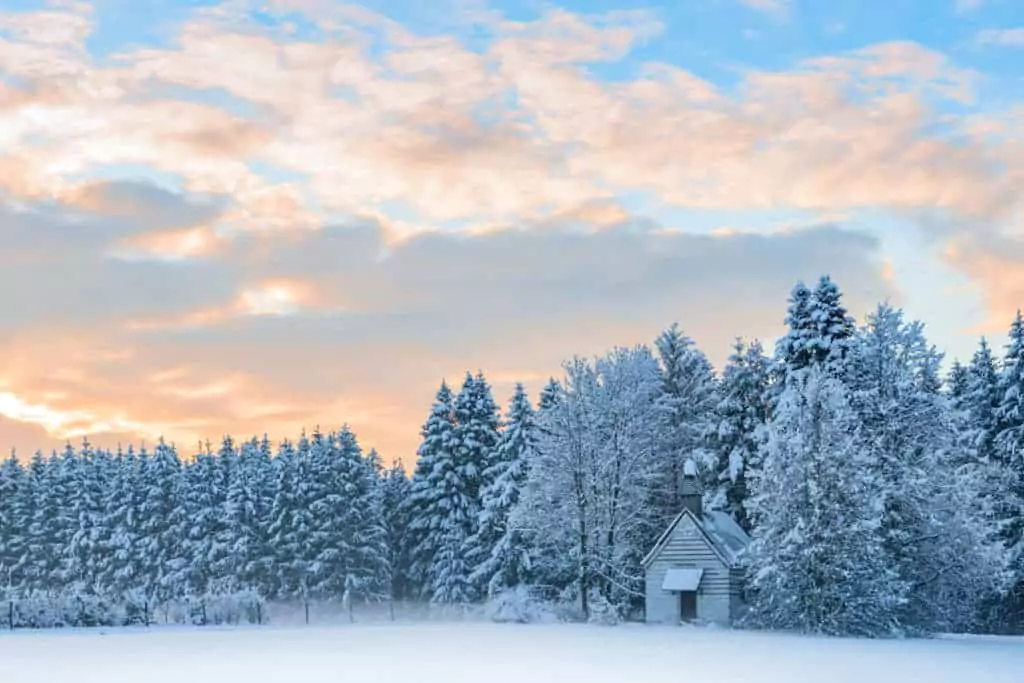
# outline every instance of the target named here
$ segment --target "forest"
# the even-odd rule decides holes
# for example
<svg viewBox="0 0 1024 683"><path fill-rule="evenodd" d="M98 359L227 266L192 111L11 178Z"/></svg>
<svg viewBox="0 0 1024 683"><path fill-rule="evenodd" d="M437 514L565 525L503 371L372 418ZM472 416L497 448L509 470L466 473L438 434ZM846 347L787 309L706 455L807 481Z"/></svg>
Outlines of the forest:
<svg viewBox="0 0 1024 683"><path fill-rule="evenodd" d="M753 537L745 556L747 612L738 626L819 634L887 637L947 632L1024 633L1024 321L1018 312L1004 350L994 350L983 340L969 361L948 363L926 337L924 325L884 302L858 323L847 314L838 285L825 275L812 286L795 285L785 315L786 331L770 353L757 340L738 340L720 373L677 324L665 329L652 344L614 349L594 358L572 357L533 402L520 384L501 411L483 372L467 373L458 388L442 381L421 429L422 441L413 463L387 466L346 425L274 443L267 437L208 444L185 454L163 439L148 448L96 449L87 440L54 453L8 458L0 469L0 628L158 623L163 619L205 624L233 618L259 622L268 603L337 604L351 610L370 603L412 603L450 611L497 603L521 615L543 605L567 619L613 621L643 618L643 556L680 508L679 487L685 461L696 461L707 507L729 512Z"/></svg>

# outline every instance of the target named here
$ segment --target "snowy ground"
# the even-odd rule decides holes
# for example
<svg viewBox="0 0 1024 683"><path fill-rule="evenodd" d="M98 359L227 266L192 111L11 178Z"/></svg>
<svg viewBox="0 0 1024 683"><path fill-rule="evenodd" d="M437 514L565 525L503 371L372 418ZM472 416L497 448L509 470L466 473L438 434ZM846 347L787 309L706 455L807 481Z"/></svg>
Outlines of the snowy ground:
<svg viewBox="0 0 1024 683"><path fill-rule="evenodd" d="M555 625L409 624L384 626L364 625L329 628L285 628L102 630L0 633L0 680L4 683L227 683L231 682L332 683L458 683L476 681L483 683L614 683L1021 683L1024 679L1024 639L980 638L897 641L829 640L735 632L635 625L614 627Z"/></svg>

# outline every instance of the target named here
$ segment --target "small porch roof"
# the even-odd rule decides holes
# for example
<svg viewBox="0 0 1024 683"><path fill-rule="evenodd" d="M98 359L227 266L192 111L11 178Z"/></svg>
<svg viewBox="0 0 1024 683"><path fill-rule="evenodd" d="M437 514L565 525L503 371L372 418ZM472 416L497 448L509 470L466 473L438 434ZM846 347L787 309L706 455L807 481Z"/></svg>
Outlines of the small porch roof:
<svg viewBox="0 0 1024 683"><path fill-rule="evenodd" d="M686 591L695 591L698 589L704 570L700 568L671 568L666 571L662 586L662 590L675 592Z"/></svg>

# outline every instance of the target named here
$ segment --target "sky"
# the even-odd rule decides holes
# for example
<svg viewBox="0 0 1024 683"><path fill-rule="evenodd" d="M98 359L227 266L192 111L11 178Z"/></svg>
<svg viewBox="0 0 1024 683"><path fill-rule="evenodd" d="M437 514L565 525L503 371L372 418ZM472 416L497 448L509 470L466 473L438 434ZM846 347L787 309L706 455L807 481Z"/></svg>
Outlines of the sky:
<svg viewBox="0 0 1024 683"><path fill-rule="evenodd" d="M831 273L857 318L885 299L926 323L931 340L952 358L967 359L983 334L998 346L1024 295L1024 5L1018 0L678 0L667 2L588 1L376 0L355 4L325 0L93 0L0 2L0 447L26 453L84 437L104 447L165 437L187 454L202 440L267 433L275 440L346 423L387 459L413 460L419 431L441 378L458 385L466 371L484 370L503 406L518 379L534 392L567 358L650 341L675 320L720 367L735 335L771 341L780 334L788 293L796 282Z"/></svg>

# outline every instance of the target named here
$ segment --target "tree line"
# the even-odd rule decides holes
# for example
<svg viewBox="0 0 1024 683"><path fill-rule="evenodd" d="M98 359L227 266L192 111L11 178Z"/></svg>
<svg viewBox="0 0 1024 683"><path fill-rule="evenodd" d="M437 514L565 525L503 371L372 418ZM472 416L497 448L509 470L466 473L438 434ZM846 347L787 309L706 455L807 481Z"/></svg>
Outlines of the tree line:
<svg viewBox="0 0 1024 683"><path fill-rule="evenodd" d="M943 357L926 339L923 325L882 303L858 326L846 312L836 283L823 276L812 289L798 283L790 295L786 332L769 355L758 341L738 341L720 374L676 324L662 332L652 345L616 348L596 358L572 358L543 388L535 406L520 384L502 412L483 373L467 374L457 392L443 381L421 430L422 441L410 476L400 462L386 469L375 452L365 453L349 427L271 445L266 437L238 444L230 438L183 459L172 444L114 453L83 445L23 463L13 457L0 466L0 581L13 624L148 622L171 604L193 622L206 623L227 603L251 612L267 601L332 602L414 601L451 609L496 602L552 605L578 619L618 619L643 615L643 556L681 507L679 492L685 461L696 462L708 507L729 512L748 533L745 626L818 633L874 636L941 631L1023 632L1024 616L1024 322L1018 313L1000 358L984 341L969 362L941 372Z"/></svg>

